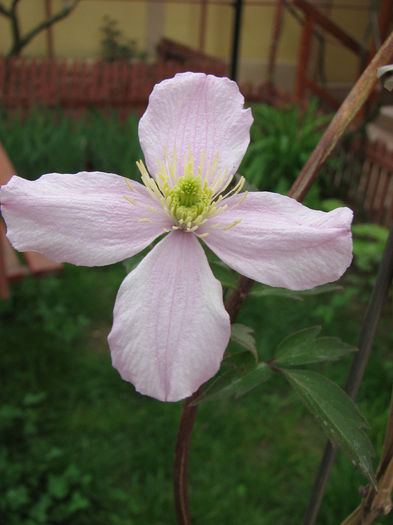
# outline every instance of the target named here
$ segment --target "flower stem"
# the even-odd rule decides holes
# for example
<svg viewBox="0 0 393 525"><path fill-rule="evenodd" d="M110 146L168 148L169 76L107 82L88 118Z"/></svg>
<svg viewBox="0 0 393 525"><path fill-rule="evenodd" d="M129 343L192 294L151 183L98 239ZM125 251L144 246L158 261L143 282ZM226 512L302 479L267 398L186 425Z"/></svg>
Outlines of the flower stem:
<svg viewBox="0 0 393 525"><path fill-rule="evenodd" d="M188 501L188 460L193 427L196 416L198 405L192 404L200 393L202 386L198 391L184 401L179 423L175 450L174 469L174 490L177 521L179 525L191 525L191 520Z"/></svg>

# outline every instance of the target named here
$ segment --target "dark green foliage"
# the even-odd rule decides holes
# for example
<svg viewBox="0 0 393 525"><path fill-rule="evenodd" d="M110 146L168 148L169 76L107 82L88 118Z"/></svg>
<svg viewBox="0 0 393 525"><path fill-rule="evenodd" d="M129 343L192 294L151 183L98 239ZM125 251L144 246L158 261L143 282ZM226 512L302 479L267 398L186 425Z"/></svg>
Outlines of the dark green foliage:
<svg viewBox="0 0 393 525"><path fill-rule="evenodd" d="M122 123L116 112L105 113L101 111L87 111L79 119L71 119L61 110L50 110L36 107L25 117L11 116L5 112L0 113L0 139L19 176L33 180L45 173L55 172L62 173L73 173L84 170L109 172L132 178L140 178L135 162L143 157L138 140L138 117L133 113Z"/></svg>
<svg viewBox="0 0 393 525"><path fill-rule="evenodd" d="M339 386L322 375L309 370L293 370L285 369L284 373L291 385L318 422L330 440L339 445L354 465L359 467L370 483L377 489L372 462L374 451L370 441L363 430L369 427L366 421L356 408L353 402Z"/></svg>
<svg viewBox="0 0 393 525"><path fill-rule="evenodd" d="M259 362L252 331L249 327L236 323L232 327L232 340L245 347L255 356L256 362L250 363L249 355L244 353L228 354L217 377L210 381L194 403L198 403L231 397L238 398L259 386L273 376L272 371L283 373L322 428L329 439L340 446L346 454L376 488L376 483L371 459L374 455L374 450L362 428L369 428L353 402L338 385L322 375L309 370L293 370L294 366L333 361L355 350L355 348L334 337L318 337L321 327L312 327L295 332L281 341L276 350L274 359L266 362Z"/></svg>
<svg viewBox="0 0 393 525"><path fill-rule="evenodd" d="M272 372L268 364L263 362L255 363L255 361L250 364L248 355L236 354L226 359L223 364L221 373L209 383L195 402L197 404L201 402L210 401L226 398L238 398L244 395L266 381L271 377ZM234 365L233 361L238 360L240 356L242 362Z"/></svg>
<svg viewBox="0 0 393 525"><path fill-rule="evenodd" d="M353 291L357 291L364 302L368 301L377 273L382 257L389 232L387 228L376 224L366 223L361 224L356 224L352 225L353 242L353 264L352 262L353 271L350 276L349 283Z"/></svg>
<svg viewBox="0 0 393 525"><path fill-rule="evenodd" d="M274 365L280 367L295 366L336 360L343 356L356 350L356 348L343 342L338 338L334 337L317 337L320 333L321 327L316 326L298 331L286 337L278 346L275 354Z"/></svg>
<svg viewBox="0 0 393 525"><path fill-rule="evenodd" d="M303 113L295 104L289 108L278 109L264 104L260 105L254 105L252 109L254 120L251 130L251 143L240 167L239 172L246 177L247 181L264 191L271 191L286 194L317 143L326 125L332 117L317 115L317 103L315 99ZM318 195L318 190L314 188L308 198L308 202Z"/></svg>
<svg viewBox="0 0 393 525"><path fill-rule="evenodd" d="M359 271L360 271L365 275L368 273L375 274L381 260L384 249L388 236L388 228L374 224L357 224L352 227L354 242L354 262Z"/></svg>
<svg viewBox="0 0 393 525"><path fill-rule="evenodd" d="M37 280L30 278L13 285L11 299L0 302L0 345L2 388L0 394L0 425L6 427L2 437L7 471L5 493L12 488L11 495L1 499L8 524L11 506L19 523L38 524L31 513L40 500L34 484L41 480L42 512L47 512L45 523L68 523L75 525L167 525L175 522L172 494L172 459L180 404L166 404L138 395L111 367L106 338L111 326L114 300L122 278L140 259L133 258L125 264L89 269L66 266L62 276ZM247 344L249 332L237 333L238 342L232 342L224 365L229 374L235 362L242 364L244 391L256 387L252 392L238 399L223 399L213 403L201 403L193 436L190 463L190 507L196 525L237 525L244 522L257 525L300 524L326 439L279 372L264 383L257 371L275 357L274 350L285 335L315 325L323 325L323 336L338 337L355 346L365 308L358 295L368 274L359 272L359 281L354 282L350 272L342 290L327 287L323 295L291 293L289 302L286 293L258 285L242 310L237 322L253 329L259 365L250 351L241 352L240 343ZM73 172L88 168L137 177L135 162L141 155L137 138L137 119L131 116L124 127L113 114L107 121L101 113L90 113L75 123L58 114L58 127L54 126L50 112L37 112L22 123L4 117L0 137L20 175L32 178L51 171ZM359 395L360 407L372 427L369 435L378 453L382 445L393 379L391 309L388 305ZM359 504L358 487L365 483L362 476L340 453L318 522L328 525L338 524ZM343 385L351 354L336 362L318 365L320 371L339 384ZM227 289L233 287L238 276L211 257L214 270ZM24 421L33 423L34 430L27 438ZM36 398L28 393L46 392L46 398ZM15 471L29 477L21 482ZM381 524L389 522L389 517L378 520ZM54 458L48 451L60 451Z"/></svg>
<svg viewBox="0 0 393 525"><path fill-rule="evenodd" d="M91 479L88 474L83 474L75 463L69 463L62 450L52 445L44 435L42 414L45 409L46 394L42 393L26 394L20 404L3 404L0 408L0 434L2 442L2 448L0 456L0 522L9 525L34 525L51 523L72 524L80 512L89 507L90 503L88 491Z"/></svg>
<svg viewBox="0 0 393 525"><path fill-rule="evenodd" d="M118 287L125 274L124 265L120 264L107 268L79 268L67 266L62 276L37 280L29 278L13 286L11 299L0 302L1 404L19 409L26 392L46 392L48 397L35 407L37 431L23 460L39 471L43 456L32 451L59 449L63 454L47 465L44 476L63 476L71 464L77 465L80 475L66 497L71 501L73 491L79 491L91 504L72 515L72 525L164 525L175 523L172 495L172 457L180 404L165 404L136 394L132 386L122 381L111 365L106 340L111 324L113 304ZM244 397L200 404L192 443L190 473L190 500L195 523L235 525L241 522L269 525L300 524L324 441L323 435L279 374L275 375ZM286 333L323 322L318 309L332 310L331 320L324 328L324 336L339 336L348 343L356 344L363 307L341 292L306 297L302 303L281 297L249 298L239 318L239 323L253 327L260 362L274 358L274 349ZM389 311L382 325L360 394L361 408L372 428L370 436L377 449L381 448L393 374L393 367L389 357L393 343ZM358 488L365 481L346 458L341 458L333 473L320 521L329 525L336 525L359 503ZM323 373L343 385L349 358L323 368ZM24 442L23 427L14 428L12 441L7 441L11 454L18 455L18 443ZM245 366L256 362L252 353L246 350ZM84 475L92 476L88 485L80 485ZM229 355L239 352L240 347L233 343Z"/></svg>

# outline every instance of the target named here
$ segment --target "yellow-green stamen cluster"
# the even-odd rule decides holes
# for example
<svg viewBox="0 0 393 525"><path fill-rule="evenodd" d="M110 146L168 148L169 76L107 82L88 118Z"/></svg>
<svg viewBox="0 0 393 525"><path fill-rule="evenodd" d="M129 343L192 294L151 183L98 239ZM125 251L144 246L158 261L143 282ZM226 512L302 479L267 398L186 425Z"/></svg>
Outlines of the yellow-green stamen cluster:
<svg viewBox="0 0 393 525"><path fill-rule="evenodd" d="M213 165L208 165L203 174L204 161L203 157L200 165L195 171L193 157L189 154L184 163L184 172L182 176L177 177L176 152L174 152L172 164L166 156L166 163L159 162L159 172L154 179L148 173L142 161L136 162L141 174L142 181L148 193L162 208L173 221L172 229L182 229L189 232L195 232L199 227L207 222L209 218L216 217L228 207L223 201L229 196L240 192L244 184L244 177L240 178L239 182L226 194L223 193L229 186L233 178L217 170L218 156L214 160ZM230 229L241 221L237 220L230 224L221 225L219 221L208 225L212 228ZM140 222L150 222L154 219L141 217ZM149 210L155 213L160 213L152 206L148 206ZM236 205L243 201L247 193L237 201ZM137 204L132 198L125 196L131 203ZM127 182L132 191L136 191L132 184ZM200 238L209 234L203 233Z"/></svg>
<svg viewBox="0 0 393 525"><path fill-rule="evenodd" d="M183 175L178 181L177 185L170 190L168 197L171 207L171 212L173 217L180 225L193 223L196 220L203 217L210 203L211 197L211 192L205 183L203 188L200 178L190 175Z"/></svg>

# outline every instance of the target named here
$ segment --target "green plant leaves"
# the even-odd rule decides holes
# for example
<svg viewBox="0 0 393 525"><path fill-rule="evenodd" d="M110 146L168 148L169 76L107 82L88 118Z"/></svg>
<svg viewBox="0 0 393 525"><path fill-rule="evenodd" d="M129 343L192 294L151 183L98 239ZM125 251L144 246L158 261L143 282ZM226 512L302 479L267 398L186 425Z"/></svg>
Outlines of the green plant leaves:
<svg viewBox="0 0 393 525"><path fill-rule="evenodd" d="M255 341L253 334L253 329L243 324L236 323L231 325L231 339L239 344L243 347L250 351L254 356L256 361L258 361L258 356Z"/></svg>
<svg viewBox="0 0 393 525"><path fill-rule="evenodd" d="M282 288L271 287L266 285L256 284L250 294L251 296L258 297L275 296L282 297L286 297L294 300L303 301L305 297L317 295L334 291L342 290L342 287L340 285L332 284L328 284L320 286L314 288L309 290L295 291Z"/></svg>
<svg viewBox="0 0 393 525"><path fill-rule="evenodd" d="M318 325L294 333L281 341L276 351L276 356L271 364L280 369L294 389L319 423L329 439L341 447L346 455L358 466L371 483L375 483L371 459L374 454L372 446L368 438L362 429L368 428L367 423L357 409L354 403L340 387L325 377L313 371L285 368L300 365L334 360L357 349L334 337L318 337L321 329Z"/></svg>
<svg viewBox="0 0 393 525"><path fill-rule="evenodd" d="M324 129L331 117L318 115L316 99L308 105L307 111L302 111L295 105L289 108L277 108L264 104L253 105L253 112L254 122L251 128L251 143L241 164L239 172L245 175L248 181L263 191L274 191L280 193L287 193L295 178L316 145Z"/></svg>
<svg viewBox="0 0 393 525"><path fill-rule="evenodd" d="M235 289L237 285L238 275L232 270L219 260L215 260L211 262L211 268L215 276L221 283L224 288Z"/></svg>
<svg viewBox="0 0 393 525"><path fill-rule="evenodd" d="M86 110L77 120L71 119L60 109L46 109L38 106L22 118L22 114L2 115L2 126L0 126L0 139L18 174L32 181L44 173L56 172L61 173L74 173L84 169L115 173L138 180L141 176L135 162L143 158L138 137L138 116L131 113L123 123L117 111L108 112L97 110Z"/></svg>
<svg viewBox="0 0 393 525"><path fill-rule="evenodd" d="M263 362L260 362L246 369L243 373L239 374L239 369L230 370L220 375L209 385L205 389L200 396L196 400L194 404L207 401L213 401L219 399L231 397L239 398L240 397L267 380L271 376L272 372L268 364Z"/></svg>
<svg viewBox="0 0 393 525"><path fill-rule="evenodd" d="M286 378L318 422L329 439L341 447L345 453L354 464L358 465L361 471L376 488L376 482L371 459L374 455L373 448L368 438L362 429L369 426L352 401L340 387L325 377L313 371L283 369Z"/></svg>
<svg viewBox="0 0 393 525"><path fill-rule="evenodd" d="M277 366L295 366L325 361L335 360L348 353L356 351L356 348L343 342L339 338L333 337L317 337L321 329L320 327L316 326L301 330L290 335L282 341L277 348L274 363Z"/></svg>
<svg viewBox="0 0 393 525"><path fill-rule="evenodd" d="M74 463L68 464L66 455L46 438L46 433L43 429L41 406L47 397L45 392L27 392L20 406L0 405L0 429L3 445L0 457L0 469L2 476L0 506L0 514L7 524L13 525L21 523L27 524L50 523L74 523L76 513L91 506L90 493L91 476L82 472Z"/></svg>
<svg viewBox="0 0 393 525"><path fill-rule="evenodd" d="M389 230L382 226L367 223L353 225L352 229L354 241L353 242L354 264L360 271L367 272L372 272L372 276L376 274L376 269L380 263L388 236Z"/></svg>
<svg viewBox="0 0 393 525"><path fill-rule="evenodd" d="M224 288L231 289L235 289L237 285L238 278L238 274L230 268L214 254L211 250L204 246L205 252L211 268L215 277L219 280Z"/></svg>

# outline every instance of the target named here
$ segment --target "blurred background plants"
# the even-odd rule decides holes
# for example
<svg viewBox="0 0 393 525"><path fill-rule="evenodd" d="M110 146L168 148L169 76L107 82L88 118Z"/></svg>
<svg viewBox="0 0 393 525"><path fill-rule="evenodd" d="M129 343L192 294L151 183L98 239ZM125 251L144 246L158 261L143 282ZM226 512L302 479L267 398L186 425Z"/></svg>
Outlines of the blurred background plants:
<svg viewBox="0 0 393 525"><path fill-rule="evenodd" d="M38 280L27 278L13 285L11 298L0 303L1 362L0 429L4 445L1 457L0 522L13 524L70 523L77 525L167 525L175 522L172 497L172 457L180 404L163 404L135 393L132 386L122 381L111 365L106 338L111 326L113 305L119 285L134 261L105 268L82 268L66 265L62 275ZM241 521L259 525L300 524L324 443L323 435L284 380L279 377L242 398L202 404L193 439L190 469L191 507L196 524L238 525ZM79 120L68 118L64 112L38 109L25 117L2 114L0 139L20 175L33 180L43 173L101 170L139 179L134 162L142 157L137 134L137 118L134 114L122 123L116 113L87 112ZM289 299L285 297L249 297L238 321L254 328L258 354L267 361L280 340L293 331L315 325L323 325L322 335L339 336L343 341L356 346L366 301L383 248L387 231L371 225L355 225L355 264L341 282L343 289L323 295ZM263 189L286 192L318 138L315 111L304 117L295 109L280 111L269 119L266 108L254 109L253 143L240 171ZM391 307L388 303L359 397L360 407L373 428L369 434L378 452L382 444L393 377ZM336 525L359 503L358 487L365 483L361 475L340 453L319 519L325 525ZM343 385L350 357L324 367L323 373ZM266 118L273 135L257 126ZM298 127L305 117L308 131L303 133ZM388 523L388 518L380 518L379 524ZM333 203L319 201L327 208Z"/></svg>
<svg viewBox="0 0 393 525"><path fill-rule="evenodd" d="M19 175L32 181L47 172L73 173L84 170L97 170L120 174L132 178L137 178L139 173L134 162L142 157L138 136L138 118L136 114L130 114L126 120L122 121L116 111L87 111L77 118L71 118L61 109L34 108L26 117L18 113L11 115L4 111L0 116L2 124L0 128L0 140Z"/></svg>
<svg viewBox="0 0 393 525"><path fill-rule="evenodd" d="M88 508L90 504L88 492L91 477L81 472L75 463L69 463L62 450L51 445L46 438L45 419L40 416L45 407L46 394L42 392L34 393L27 393L19 405L3 404L0 408L0 430L3 446L0 457L0 469L2 473L0 484L1 488L0 513L4 523L11 525L49 523L72 524L81 510Z"/></svg>
<svg viewBox="0 0 393 525"><path fill-rule="evenodd" d="M246 176L247 181L263 191L272 191L283 194L287 193L311 153L317 144L327 124L331 120L331 116L319 114L317 99L313 99L304 111L294 104L290 107L277 108L264 104L255 105L252 109L254 120L251 130L251 143L239 169L240 173ZM319 198L319 184L315 183L307 198L308 205Z"/></svg>
<svg viewBox="0 0 393 525"><path fill-rule="evenodd" d="M131 39L126 39L122 31L118 27L118 22L107 14L103 19L101 29L102 38L101 43L101 55L103 60L111 62L118 60L146 59L146 53L138 49L136 41Z"/></svg>

